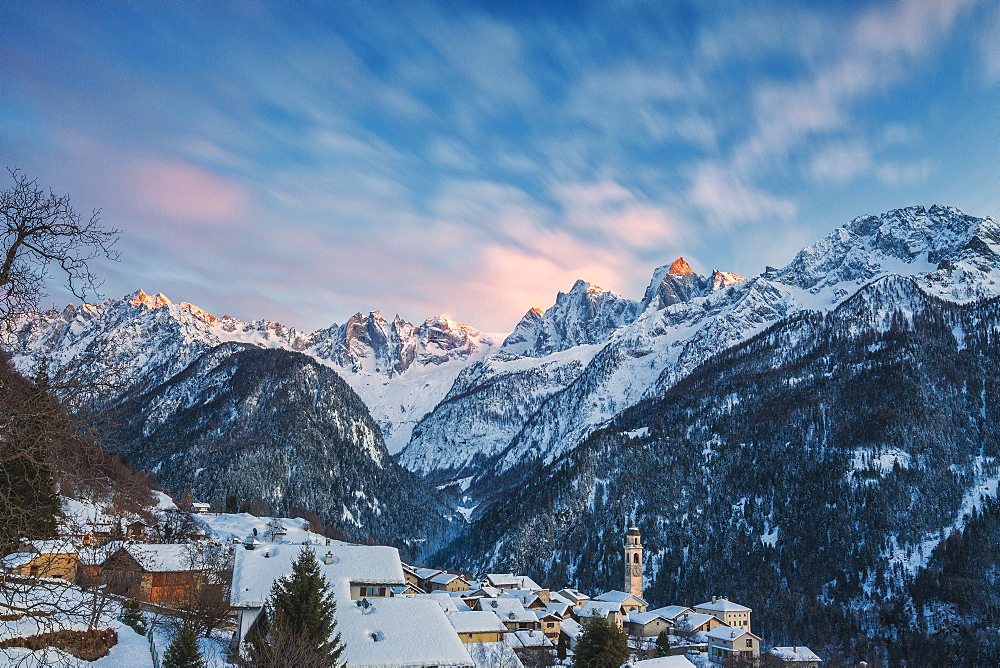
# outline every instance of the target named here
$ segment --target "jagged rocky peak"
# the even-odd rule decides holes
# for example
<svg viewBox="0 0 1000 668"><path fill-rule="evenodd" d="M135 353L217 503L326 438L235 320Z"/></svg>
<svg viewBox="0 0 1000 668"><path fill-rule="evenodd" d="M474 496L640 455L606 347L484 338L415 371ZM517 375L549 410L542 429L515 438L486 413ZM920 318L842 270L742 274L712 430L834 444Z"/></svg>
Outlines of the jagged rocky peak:
<svg viewBox="0 0 1000 668"><path fill-rule="evenodd" d="M683 257L679 257L670 265L668 274L678 275L695 274L689 264L685 261Z"/></svg>
<svg viewBox="0 0 1000 668"><path fill-rule="evenodd" d="M738 274L714 270L710 277L704 277L697 274L683 257L678 257L672 264L660 266L655 270L642 300L642 308L662 309L677 303L690 301L731 285L745 279Z"/></svg>
<svg viewBox="0 0 1000 668"><path fill-rule="evenodd" d="M727 287L745 279L746 278L733 272L724 272L714 269L711 277L712 289L713 292L723 288Z"/></svg>
<svg viewBox="0 0 1000 668"><path fill-rule="evenodd" d="M869 281L888 270L899 271L899 261L910 267L904 272L916 274L932 271L947 262L991 260L997 254L991 247L1000 241L1000 230L993 219L969 216L955 208L933 205L929 209L919 205L889 211L880 215L867 215L858 217L799 252L789 265L777 272L776 277L779 281L816 292L838 283L861 283Z"/></svg>
<svg viewBox="0 0 1000 668"><path fill-rule="evenodd" d="M634 321L640 311L637 303L584 280L577 280L568 292L558 292L554 306L545 311L535 308L528 311L511 334L505 340L501 349L505 353L535 357L542 357L577 345L603 343L615 329Z"/></svg>
<svg viewBox="0 0 1000 668"><path fill-rule="evenodd" d="M170 306L175 304L168 297L161 292L151 295L146 293L141 288L137 292L125 298L130 305L144 308L148 310L154 310ZM211 325L216 324L220 319L196 305L186 302L180 302L177 306L186 311L195 317Z"/></svg>
<svg viewBox="0 0 1000 668"><path fill-rule="evenodd" d="M134 306L141 306L150 309L156 309L174 303L160 292L155 295L150 295L140 289L130 297L129 303Z"/></svg>
<svg viewBox="0 0 1000 668"><path fill-rule="evenodd" d="M366 315L358 312L339 328L318 332L312 354L330 359L339 365L354 372L367 372L392 376L404 373L415 363L440 365L453 359L464 359L493 345L492 340L472 326L454 321L442 315L429 318L417 326L396 315L391 323L376 310Z"/></svg>

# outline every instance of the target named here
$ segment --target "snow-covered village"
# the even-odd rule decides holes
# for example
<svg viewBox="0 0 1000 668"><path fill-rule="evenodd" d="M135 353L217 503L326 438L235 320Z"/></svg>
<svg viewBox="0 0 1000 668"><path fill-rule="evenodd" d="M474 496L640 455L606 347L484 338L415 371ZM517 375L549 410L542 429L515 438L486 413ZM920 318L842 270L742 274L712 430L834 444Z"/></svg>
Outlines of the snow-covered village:
<svg viewBox="0 0 1000 668"><path fill-rule="evenodd" d="M1000 155L1000 3L996 0L100 0L0 0L0 668L983 668L1000 666Z"/></svg>
<svg viewBox="0 0 1000 668"><path fill-rule="evenodd" d="M487 573L478 576L404 563L395 547L345 542L316 533L306 520L211 512L209 504L181 500L181 506L160 492L155 510L144 519L136 515L115 515L96 505L65 499L67 519L56 538L27 540L0 561L5 583L3 644L6 658L16 665L43 665L49 661L72 665L89 655L106 654L91 663L96 666L163 667L165 658L180 652L184 625L199 629L192 639L204 666L271 665L252 645L279 610L274 591L297 578L296 563L311 562L329 610L334 613L326 631L335 655L349 666L508 668L568 665L623 665L628 667L749 666L819 667L823 661L806 646L770 647L752 630L752 609L719 595L700 603L653 608L643 599L644 557L640 531L634 526L623 532L618 547L626 576L619 586L592 595L571 587L545 588L523 573ZM9 641L20 637L63 638L44 650ZM300 592L296 610L311 605Z"/></svg>

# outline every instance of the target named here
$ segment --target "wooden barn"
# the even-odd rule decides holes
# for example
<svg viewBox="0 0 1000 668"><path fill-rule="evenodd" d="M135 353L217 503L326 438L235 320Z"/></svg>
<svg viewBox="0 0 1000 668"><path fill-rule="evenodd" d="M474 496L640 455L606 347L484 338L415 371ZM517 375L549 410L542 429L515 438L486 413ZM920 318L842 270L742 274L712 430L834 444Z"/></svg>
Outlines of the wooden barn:
<svg viewBox="0 0 1000 668"><path fill-rule="evenodd" d="M179 604L199 588L208 584L204 572L193 567L192 546L184 545L130 544L122 547L113 553L104 563L102 578L116 593L141 601L170 607Z"/></svg>

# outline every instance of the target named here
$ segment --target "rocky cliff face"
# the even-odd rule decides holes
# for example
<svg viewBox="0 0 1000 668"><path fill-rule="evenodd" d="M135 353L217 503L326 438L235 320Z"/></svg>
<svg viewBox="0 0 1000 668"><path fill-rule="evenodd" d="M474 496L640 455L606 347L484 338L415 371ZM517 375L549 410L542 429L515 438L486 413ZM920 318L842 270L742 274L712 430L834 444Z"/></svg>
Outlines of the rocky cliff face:
<svg viewBox="0 0 1000 668"><path fill-rule="evenodd" d="M545 312L535 309L529 310L512 332L504 341L501 350L506 354L536 357L542 357L577 346L603 343L614 330L633 321L639 312L639 304L583 280L578 280L568 293L558 293L554 305Z"/></svg>

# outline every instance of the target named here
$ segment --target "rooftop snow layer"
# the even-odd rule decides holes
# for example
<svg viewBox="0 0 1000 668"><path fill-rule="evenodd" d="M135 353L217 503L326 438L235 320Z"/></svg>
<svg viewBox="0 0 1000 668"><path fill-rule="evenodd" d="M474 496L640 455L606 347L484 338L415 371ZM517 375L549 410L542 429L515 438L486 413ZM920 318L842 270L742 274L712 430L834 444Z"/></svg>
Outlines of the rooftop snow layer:
<svg viewBox="0 0 1000 668"><path fill-rule="evenodd" d="M432 601L409 598L365 599L367 606L360 602L339 601L336 614L337 624L345 649L341 659L354 668L381 667L454 666L473 666L473 662L453 627L440 607Z"/></svg>
<svg viewBox="0 0 1000 668"><path fill-rule="evenodd" d="M723 598L719 598L713 602L707 602L694 606L694 610L709 610L715 612L752 612L752 609L733 602Z"/></svg>
<svg viewBox="0 0 1000 668"><path fill-rule="evenodd" d="M393 547L358 545L331 540L331 545L313 545L321 573L331 585L336 599L351 599L350 583L396 585L406 585L397 549ZM235 607L262 607L269 594L273 582L279 578L291 574L293 564L304 546L292 544L262 545L254 550L236 549L230 603ZM323 563L326 553L332 553L332 564Z"/></svg>
<svg viewBox="0 0 1000 668"><path fill-rule="evenodd" d="M445 613L449 621L457 633L506 632L506 627L493 611L455 611Z"/></svg>

